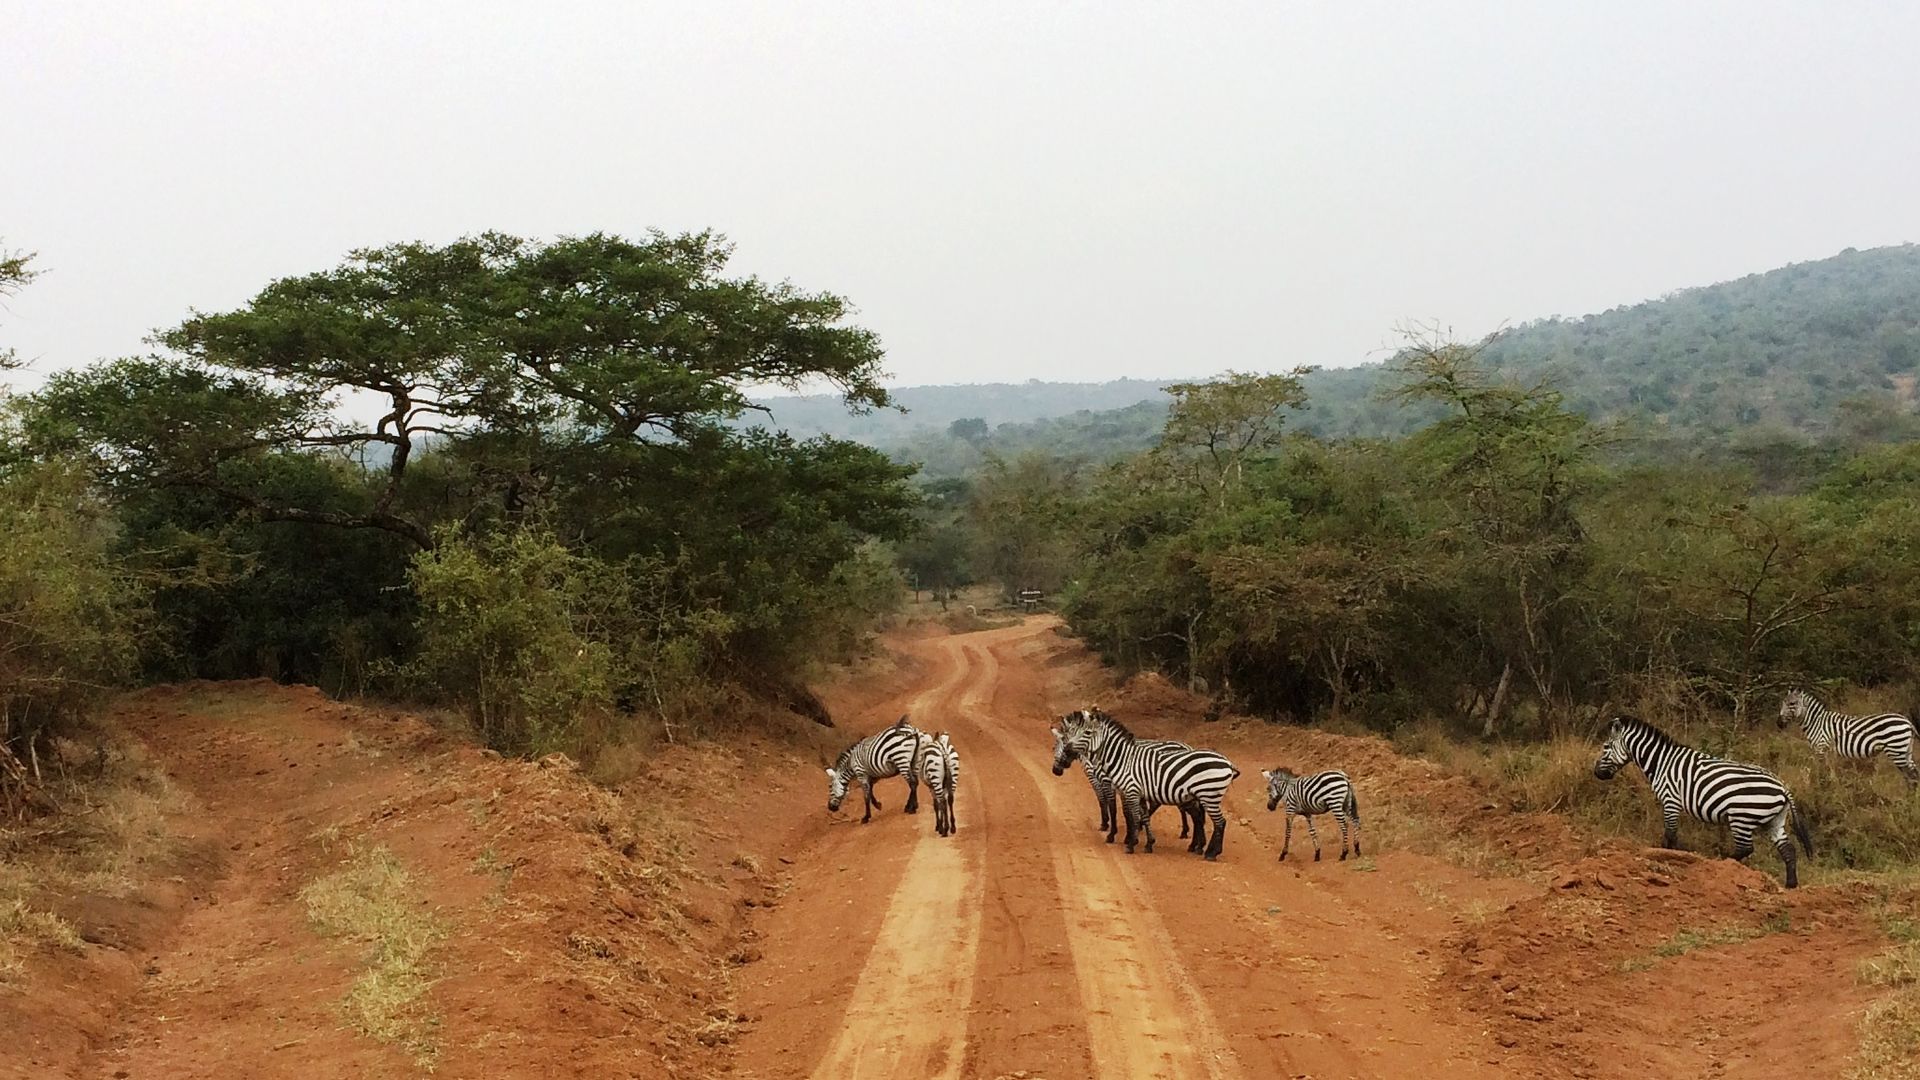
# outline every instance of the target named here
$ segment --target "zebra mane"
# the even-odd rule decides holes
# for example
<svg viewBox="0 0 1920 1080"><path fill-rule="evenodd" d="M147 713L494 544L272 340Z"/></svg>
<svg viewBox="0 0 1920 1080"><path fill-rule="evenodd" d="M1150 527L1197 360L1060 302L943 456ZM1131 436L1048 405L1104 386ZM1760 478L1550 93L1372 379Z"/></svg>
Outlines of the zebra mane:
<svg viewBox="0 0 1920 1080"><path fill-rule="evenodd" d="M1659 744L1669 746L1685 746L1660 728L1648 721L1633 715L1620 715L1615 717L1613 723L1629 731L1643 733L1655 739Z"/></svg>
<svg viewBox="0 0 1920 1080"><path fill-rule="evenodd" d="M1133 741L1137 738L1126 726L1112 716L1095 711L1094 718L1098 721L1102 722L1111 729L1111 731L1129 741Z"/></svg>

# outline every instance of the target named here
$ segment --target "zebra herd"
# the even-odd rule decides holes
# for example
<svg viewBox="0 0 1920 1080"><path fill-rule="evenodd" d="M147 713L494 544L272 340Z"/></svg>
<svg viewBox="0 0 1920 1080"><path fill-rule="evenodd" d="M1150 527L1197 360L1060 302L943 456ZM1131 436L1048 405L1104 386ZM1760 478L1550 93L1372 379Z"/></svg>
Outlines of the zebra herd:
<svg viewBox="0 0 1920 1080"><path fill-rule="evenodd" d="M1057 777L1079 760L1096 798L1107 843L1113 843L1124 817L1126 853L1133 854L1143 833L1146 853L1154 850L1151 816L1164 805L1178 808L1189 851L1214 861L1222 852L1226 822L1222 801L1239 771L1223 754L1170 740L1140 739L1111 715L1091 706L1064 715L1050 729L1054 742L1052 770ZM1592 772L1608 781L1630 762L1639 767L1662 809L1665 847L1675 847L1681 814L1728 828L1736 860L1748 858L1763 832L1783 862L1787 888L1798 886L1796 840L1808 857L1814 853L1810 830L1785 783L1761 766L1719 758L1685 745L1645 720L1623 715L1611 721ZM862 787L865 824L880 805L873 792L874 781L902 775L910 788L905 811L917 813L919 783L924 779L934 805L937 835L950 837L956 828L954 798L960 757L947 733L927 735L902 716L896 723L853 744L828 768L830 812L836 812L854 783ZM1778 715L1781 728L1797 720L1818 759L1889 757L1910 787L1920 784L1920 727L1908 714L1888 713L1855 716L1834 711L1802 689L1787 693ZM1301 775L1279 766L1266 771L1269 812L1285 807L1286 831L1279 859L1288 858L1294 817L1305 817L1316 861L1322 856L1313 817L1330 813L1340 828L1342 855L1361 855L1360 814L1353 786L1346 774L1336 770Z"/></svg>
<svg viewBox="0 0 1920 1080"><path fill-rule="evenodd" d="M1814 854L1810 831L1789 790L1778 777L1760 766L1718 758L1680 743L1650 723L1633 717L1618 717L1611 724L1594 767L1596 778L1608 780L1630 761L1638 765L1662 807L1664 847L1676 847L1679 820L1682 812L1707 823L1727 826L1733 843L1733 857L1742 861L1754 851L1754 835L1764 830L1782 861L1787 888L1798 886L1796 851L1788 836L1789 827L1807 856ZM1807 692L1796 688L1784 697L1778 723L1784 728L1797 719L1817 758L1830 762L1829 755L1866 760L1887 755L1911 787L1920 783L1920 769L1914 761L1920 732L1913 717L1897 713L1850 715L1833 711Z"/></svg>
<svg viewBox="0 0 1920 1080"><path fill-rule="evenodd" d="M1214 861L1222 853L1226 823L1223 804L1228 787L1241 773L1224 755L1175 741L1140 739L1116 719L1094 706L1069 713L1050 729L1054 739L1053 774L1059 777L1077 760L1081 763L1101 811L1100 829L1113 844L1124 814L1126 853L1133 854L1143 833L1148 854L1156 846L1150 820L1157 808L1172 805L1181 811L1181 838L1190 838L1188 851ZM925 781L935 808L937 835L950 836L956 828L953 803L960 758L947 733L928 736L905 717L848 747L826 771L829 782L828 812L837 812L851 788L858 783L863 793L863 825L881 805L872 793L875 781L900 776L908 783L907 813L917 813L920 781ZM1280 767L1262 772L1268 783L1268 811L1286 807L1286 836L1279 858L1287 859L1294 817L1305 817L1318 861L1322 853L1312 817L1332 813L1341 829L1341 860L1348 858L1348 831L1352 829L1352 853L1360 854L1360 816L1352 785L1345 773L1330 771L1301 776Z"/></svg>
<svg viewBox="0 0 1920 1080"><path fill-rule="evenodd" d="M918 786L924 778L935 810L936 833L942 837L951 836L957 828L953 802L959 777L959 754L945 731L930 736L913 726L906 714L892 725L855 743L839 755L834 765L825 770L829 781L828 812L836 812L853 784L862 786L864 814L861 823L870 822L873 810L882 806L872 792L875 781L902 775L910 786L905 812L918 813Z"/></svg>

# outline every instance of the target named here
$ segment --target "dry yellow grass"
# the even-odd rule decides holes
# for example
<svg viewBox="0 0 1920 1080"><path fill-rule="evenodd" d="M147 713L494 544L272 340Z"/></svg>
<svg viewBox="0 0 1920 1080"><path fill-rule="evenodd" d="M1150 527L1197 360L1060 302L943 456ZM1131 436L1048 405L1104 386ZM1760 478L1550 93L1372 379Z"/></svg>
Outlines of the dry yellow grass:
<svg viewBox="0 0 1920 1080"><path fill-rule="evenodd" d="M429 955L447 934L439 919L421 905L408 870L384 846L357 852L341 869L308 885L300 895L318 932L368 945L366 967L349 991L342 1008L352 1026L366 1035L404 1047L419 1063L430 1066L437 1055L435 1032L439 1022L424 1000L433 982Z"/></svg>
<svg viewBox="0 0 1920 1080"><path fill-rule="evenodd" d="M169 826L169 815L180 805L176 792L138 749L100 730L82 730L76 739L55 738L44 779L60 810L44 816L0 827L0 982L20 973L28 957L40 948L80 948L78 929L45 908L49 896L126 896L142 869L171 855L178 840Z"/></svg>

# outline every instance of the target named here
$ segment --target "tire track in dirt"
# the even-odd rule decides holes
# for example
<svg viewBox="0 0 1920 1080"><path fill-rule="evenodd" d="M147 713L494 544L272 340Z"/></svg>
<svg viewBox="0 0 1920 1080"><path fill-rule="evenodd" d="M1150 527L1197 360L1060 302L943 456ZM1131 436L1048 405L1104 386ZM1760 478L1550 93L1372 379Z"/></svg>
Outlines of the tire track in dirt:
<svg viewBox="0 0 1920 1080"><path fill-rule="evenodd" d="M1208 1006L1172 949L1161 916L1135 874L1120 863L1120 849L1099 843L1096 834L1072 835L1055 826L1049 844L1057 900L1064 917L1079 1003L1079 1013L1087 1032L1094 1073L1098 1077L1232 1080L1243 1075ZM1084 785L1052 777L1038 708L1045 700L1034 687L1033 732L1021 732L1003 708L978 714L976 728L1011 758L1052 822L1061 823L1085 818L1088 808ZM989 686L999 681L999 661L994 650L1051 629L1043 624L1023 628L1026 632L979 643L975 657Z"/></svg>
<svg viewBox="0 0 1920 1080"><path fill-rule="evenodd" d="M939 837L929 827L919 828L903 877L893 894L841 1022L840 1033L811 1074L820 1080L902 1077L959 1077L967 1038L969 998L981 933L981 844ZM970 673L957 640L939 641L946 673L939 683L913 698L908 710L916 725L927 731L939 730L955 708L953 700ZM979 687L971 685L961 697L962 707L978 698Z"/></svg>

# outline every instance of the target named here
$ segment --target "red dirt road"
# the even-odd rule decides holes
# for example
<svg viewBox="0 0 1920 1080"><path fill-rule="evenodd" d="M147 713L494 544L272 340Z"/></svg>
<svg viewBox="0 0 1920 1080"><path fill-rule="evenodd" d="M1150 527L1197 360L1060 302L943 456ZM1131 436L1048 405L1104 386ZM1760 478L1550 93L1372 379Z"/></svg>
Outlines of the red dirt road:
<svg viewBox="0 0 1920 1080"><path fill-rule="evenodd" d="M1780 891L1775 870L1590 837L1560 816L1512 812L1492 793L1375 740L1240 719L1203 723L1203 703L1149 675L1119 685L1051 618L952 637L894 634L880 663L821 689L842 723L830 733L791 718L734 718L723 740L654 748L618 791L595 787L563 760L510 762L453 741L415 717L333 703L313 690L254 683L163 687L127 697L116 718L178 792L173 853L98 894L30 897L77 928L83 949L42 949L0 980L0 1078L614 1077L797 1080L1173 1078L1572 1077L1845 1076L1871 990L1857 978L1859 961L1885 947L1870 882ZM1243 770L1228 800L1225 852L1215 864L1188 855L1167 812L1158 853L1129 856L1102 841L1083 774L1050 775L1050 719L1094 700L1141 732L1218 748ZM406 903L430 914L441 935L421 961L428 984L407 1040L358 1030L344 1005L372 961L367 944L324 933L311 919L302 891L376 850L408 871ZM826 812L822 756L907 711L924 729L950 731L963 756L956 837L936 837L930 813L904 815L905 784L887 780L872 824ZM1367 857L1316 862L1300 829L1289 862L1277 863L1282 819L1265 811L1260 768L1346 767L1360 789Z"/></svg>
<svg viewBox="0 0 1920 1080"><path fill-rule="evenodd" d="M787 904L762 925L769 943L765 965L743 992L743 1011L760 1020L740 1046L742 1071L757 1077L1132 1077L1403 1076L1427 1068L1451 1075L1503 1076L1502 1054L1479 1019L1431 1006L1441 960L1408 929L1404 912L1376 907L1359 863L1279 864L1263 835L1241 825L1259 776L1254 761L1242 761L1223 858L1211 865L1185 853L1170 813L1158 854L1129 856L1099 840L1093 801L1081 774L1050 775L1048 719L1070 703L1052 696L1034 650L1053 638L1053 624L1036 620L1020 627L910 643L931 666L930 688L871 709L867 728L907 710L925 730L951 730L964 758L957 838L939 839L924 820L899 813L905 787L891 781L888 807L864 827L852 818L822 819L797 864Z"/></svg>

